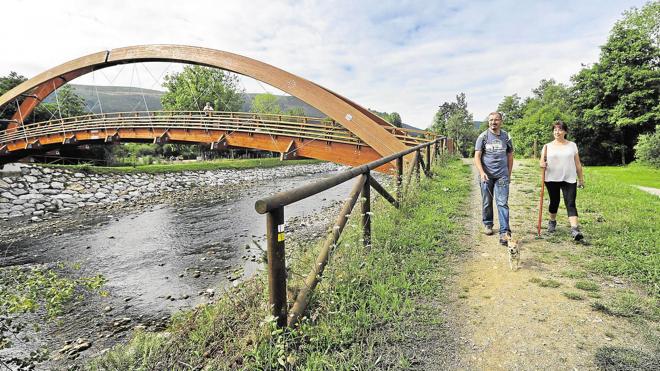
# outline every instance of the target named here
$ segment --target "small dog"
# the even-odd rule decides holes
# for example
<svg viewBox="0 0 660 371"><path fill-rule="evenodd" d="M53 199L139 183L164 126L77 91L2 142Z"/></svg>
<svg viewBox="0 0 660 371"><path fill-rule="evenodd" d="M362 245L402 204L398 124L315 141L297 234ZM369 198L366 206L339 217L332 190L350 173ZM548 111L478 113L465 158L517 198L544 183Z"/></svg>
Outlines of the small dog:
<svg viewBox="0 0 660 371"><path fill-rule="evenodd" d="M507 242L507 247L509 255L509 259L510 269L516 271L520 266L520 249L521 239L513 239L513 237L506 233L505 238Z"/></svg>

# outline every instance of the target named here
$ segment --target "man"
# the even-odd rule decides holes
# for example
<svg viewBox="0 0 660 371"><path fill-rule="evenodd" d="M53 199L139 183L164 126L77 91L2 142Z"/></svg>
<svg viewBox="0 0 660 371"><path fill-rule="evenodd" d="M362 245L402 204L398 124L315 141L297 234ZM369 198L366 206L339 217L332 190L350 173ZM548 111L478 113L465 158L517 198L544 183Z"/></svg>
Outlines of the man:
<svg viewBox="0 0 660 371"><path fill-rule="evenodd" d="M206 104L203 109L204 112L208 115L210 115L210 112L214 111L213 107L212 107L210 102L206 102Z"/></svg>
<svg viewBox="0 0 660 371"><path fill-rule="evenodd" d="M509 185L513 164L513 144L507 132L500 129L502 122L502 114L498 112L491 112L488 117L488 129L479 135L476 141L475 148L474 161L479 173L482 198L482 219L486 235L493 235L493 198L495 198L498 213L500 244L506 245L505 235L510 234L508 198L509 192Z"/></svg>

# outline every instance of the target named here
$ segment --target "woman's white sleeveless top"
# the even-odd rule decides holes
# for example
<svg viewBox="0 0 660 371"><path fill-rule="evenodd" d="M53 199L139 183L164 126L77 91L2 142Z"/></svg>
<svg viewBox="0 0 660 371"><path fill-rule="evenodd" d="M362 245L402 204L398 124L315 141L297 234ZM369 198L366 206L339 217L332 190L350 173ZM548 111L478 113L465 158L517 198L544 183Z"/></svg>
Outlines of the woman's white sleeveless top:
<svg viewBox="0 0 660 371"><path fill-rule="evenodd" d="M545 180L549 182L559 182L576 183L577 179L577 174L574 157L578 152L577 145L573 142L568 141L567 143L562 145L551 142L546 145L547 166L546 171Z"/></svg>

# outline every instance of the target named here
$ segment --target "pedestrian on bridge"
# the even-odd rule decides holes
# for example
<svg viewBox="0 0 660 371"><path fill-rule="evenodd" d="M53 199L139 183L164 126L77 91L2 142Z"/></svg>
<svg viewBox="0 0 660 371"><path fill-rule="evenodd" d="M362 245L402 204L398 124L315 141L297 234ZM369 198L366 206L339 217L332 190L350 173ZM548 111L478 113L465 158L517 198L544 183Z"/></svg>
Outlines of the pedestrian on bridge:
<svg viewBox="0 0 660 371"><path fill-rule="evenodd" d="M210 115L211 112L214 111L213 107L212 107L210 102L206 102L205 107L204 105L203 111L208 115Z"/></svg>
<svg viewBox="0 0 660 371"><path fill-rule="evenodd" d="M499 243L507 246L506 235L511 233L509 222L509 208L508 204L509 186L513 164L513 153L514 149L512 141L507 132L501 129L503 115L499 112L491 112L488 117L488 129L480 134L476 141L475 148L474 161L479 173L479 179L482 198L482 221L484 225L484 231L486 235L492 235L494 222L493 213L493 197L497 205L499 228Z"/></svg>

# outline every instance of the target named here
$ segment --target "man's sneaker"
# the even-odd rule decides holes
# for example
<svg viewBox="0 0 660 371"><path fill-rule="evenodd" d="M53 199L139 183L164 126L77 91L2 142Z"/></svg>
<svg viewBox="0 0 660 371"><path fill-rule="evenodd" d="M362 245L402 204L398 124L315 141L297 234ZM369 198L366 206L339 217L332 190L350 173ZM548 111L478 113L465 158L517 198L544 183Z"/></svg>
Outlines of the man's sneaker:
<svg viewBox="0 0 660 371"><path fill-rule="evenodd" d="M486 226L488 225L484 226L484 232L485 234L491 236L489 235L493 235L493 231L492 226Z"/></svg>
<svg viewBox="0 0 660 371"><path fill-rule="evenodd" d="M572 238L576 241L579 241L583 239L584 237L582 233L580 231L578 227L571 227L571 234Z"/></svg>
<svg viewBox="0 0 660 371"><path fill-rule="evenodd" d="M505 238L505 234L500 234L499 239L499 243L504 246L507 246L508 244L506 239Z"/></svg>
<svg viewBox="0 0 660 371"><path fill-rule="evenodd" d="M547 231L550 233L554 233L556 229L557 224L556 220L549 220L548 222L548 226Z"/></svg>

